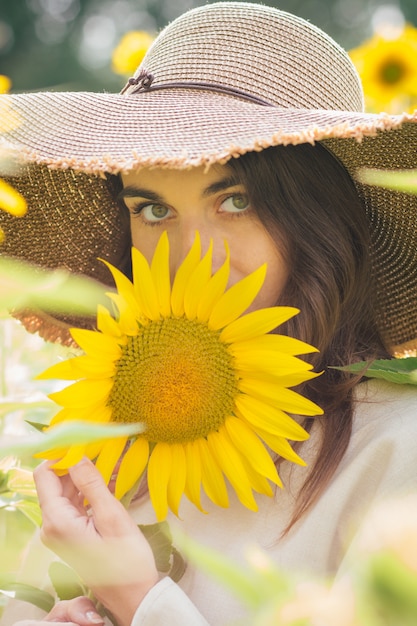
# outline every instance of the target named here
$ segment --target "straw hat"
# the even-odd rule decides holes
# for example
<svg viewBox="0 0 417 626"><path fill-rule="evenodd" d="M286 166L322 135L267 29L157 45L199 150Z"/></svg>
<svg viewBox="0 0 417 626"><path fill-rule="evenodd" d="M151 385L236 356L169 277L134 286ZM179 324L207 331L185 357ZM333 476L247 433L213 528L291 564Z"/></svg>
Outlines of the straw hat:
<svg viewBox="0 0 417 626"><path fill-rule="evenodd" d="M225 162L232 157L271 146L323 141L354 177L358 166L400 169L417 167L417 115L363 114L363 97L359 78L347 54L330 37L306 21L275 8L244 2L220 2L199 7L182 15L161 32L138 69L121 94L93 93L36 93L2 96L8 111L8 127L2 139L18 149L27 170L11 182L26 195L30 206L27 216L19 220L5 215L0 222L7 235L1 251L49 267L63 266L105 282L110 279L97 256L123 267L130 236L110 193L105 176L145 165L180 169ZM379 296L378 323L394 349L417 348L417 202L413 196L356 184L370 220L373 244L374 272ZM50 339L66 341L66 335L41 318L29 313L24 322Z"/></svg>

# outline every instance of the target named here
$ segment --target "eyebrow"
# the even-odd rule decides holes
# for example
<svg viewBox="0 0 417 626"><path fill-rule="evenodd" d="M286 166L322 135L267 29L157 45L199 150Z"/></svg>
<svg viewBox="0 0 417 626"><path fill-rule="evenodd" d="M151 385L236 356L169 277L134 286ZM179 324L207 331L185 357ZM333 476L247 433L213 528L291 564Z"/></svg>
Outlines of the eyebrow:
<svg viewBox="0 0 417 626"><path fill-rule="evenodd" d="M153 191L143 187L137 187L133 185L129 185L121 190L117 197L117 201L123 200L126 198L136 198L141 197L156 203L164 203L166 202L162 196ZM240 180L235 176L230 176L214 182L204 189L202 193L202 197L208 197L215 194L230 188L241 184Z"/></svg>

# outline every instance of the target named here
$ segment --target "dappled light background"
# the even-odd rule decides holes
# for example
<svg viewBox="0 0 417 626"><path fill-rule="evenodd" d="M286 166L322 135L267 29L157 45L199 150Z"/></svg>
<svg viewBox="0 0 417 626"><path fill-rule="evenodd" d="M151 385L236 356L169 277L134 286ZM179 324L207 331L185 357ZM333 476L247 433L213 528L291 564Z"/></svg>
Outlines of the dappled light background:
<svg viewBox="0 0 417 626"><path fill-rule="evenodd" d="M206 0L0 0L0 92L16 93L41 90L100 91L119 92L152 40L162 27L190 8L206 4ZM321 27L349 51L364 84L366 110L396 113L417 109L417 0L266 0L262 3L289 11ZM27 333L19 323L5 312L0 300L0 446L10 438L33 436L35 426L27 423L48 424L57 407L46 396L57 389L58 381L36 381L35 377L52 364L73 355L69 349L44 342L40 337ZM408 537L403 547L393 550L398 561L380 559L372 567L360 565L354 578L360 586L358 614L367 615L366 626L397 623L398 611L401 606L403 626L414 625L417 612L417 542L415 528L400 526L409 520L396 505L378 514L378 520L387 521L387 511L399 511L398 520L388 519L386 544L392 552L393 538ZM0 449L0 583L0 617L8 595L4 581L17 579L27 545L40 522L40 513L30 472L37 462L29 455L3 456ZM288 596L282 597L278 607L274 587L270 618L262 613L262 626L277 624L278 615L287 624L299 624L302 619L323 617L322 608L326 609L330 624L344 624L364 626L362 619L347 621L354 608L353 589L343 590L343 597L329 600L332 613L328 613L328 593L325 587L306 588L307 594L282 607ZM252 564L259 593L265 592L265 602L272 602L267 593L275 574L280 581L281 573L272 571L272 566L256 553ZM24 210L1 179L11 165L0 153L0 208L16 215ZM8 293L9 276L1 283L0 271L0 296ZM413 511L417 511L417 502L412 501Z"/></svg>
<svg viewBox="0 0 417 626"><path fill-rule="evenodd" d="M117 91L125 81L111 70L111 53L123 34L130 30L141 30L154 35L167 23L189 8L205 4L205 0L99 0L0 0L0 73L11 77L14 92L39 89L104 90ZM406 22L417 25L417 3L413 0L348 0L267 0L265 4L290 11L314 23L325 30L347 49L355 48L387 25L399 28Z"/></svg>

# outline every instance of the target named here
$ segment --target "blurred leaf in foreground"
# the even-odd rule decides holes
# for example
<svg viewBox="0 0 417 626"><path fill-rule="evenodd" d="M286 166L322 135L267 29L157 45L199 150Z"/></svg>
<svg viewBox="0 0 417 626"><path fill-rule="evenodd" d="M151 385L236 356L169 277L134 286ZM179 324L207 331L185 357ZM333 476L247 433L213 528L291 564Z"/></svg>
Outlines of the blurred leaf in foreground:
<svg viewBox="0 0 417 626"><path fill-rule="evenodd" d="M409 170L390 171L374 169L362 168L357 173L356 177L362 184L374 185L396 191L412 194L417 194L417 169Z"/></svg>
<svg viewBox="0 0 417 626"><path fill-rule="evenodd" d="M74 421L63 423L44 433L34 433L27 437L3 437L0 443L0 456L27 454L31 454L35 455L47 449L52 450L70 445L75 445L119 437L124 437L142 432L143 428L141 424L122 425L106 424L96 424L79 421Z"/></svg>
<svg viewBox="0 0 417 626"><path fill-rule="evenodd" d="M32 265L7 257L0 257L0 309L7 310L28 308L41 309L46 311L76 315L95 315L98 303L104 302L106 298L105 294L108 289L92 279L73 275L62 269L50 271L42 270Z"/></svg>

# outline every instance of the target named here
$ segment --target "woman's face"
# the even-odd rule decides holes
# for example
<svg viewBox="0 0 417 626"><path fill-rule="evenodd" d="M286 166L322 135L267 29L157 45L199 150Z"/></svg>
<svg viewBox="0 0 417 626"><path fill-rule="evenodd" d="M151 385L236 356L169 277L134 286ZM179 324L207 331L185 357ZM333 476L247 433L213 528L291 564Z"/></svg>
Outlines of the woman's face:
<svg viewBox="0 0 417 626"><path fill-rule="evenodd" d="M169 235L171 273L172 277L187 254L198 230L201 237L203 254L213 238L213 272L220 268L225 259L225 239L230 247L230 269L229 287L266 262L267 266L266 279L250 310L276 305L289 274L284 259L269 233L259 219L254 207L250 206L245 187L237 180L231 167L224 165L215 165L206 170L202 166L188 170L149 169L145 168L122 175L123 189L121 195L130 212L132 243L150 262L161 234L165 229Z"/></svg>

